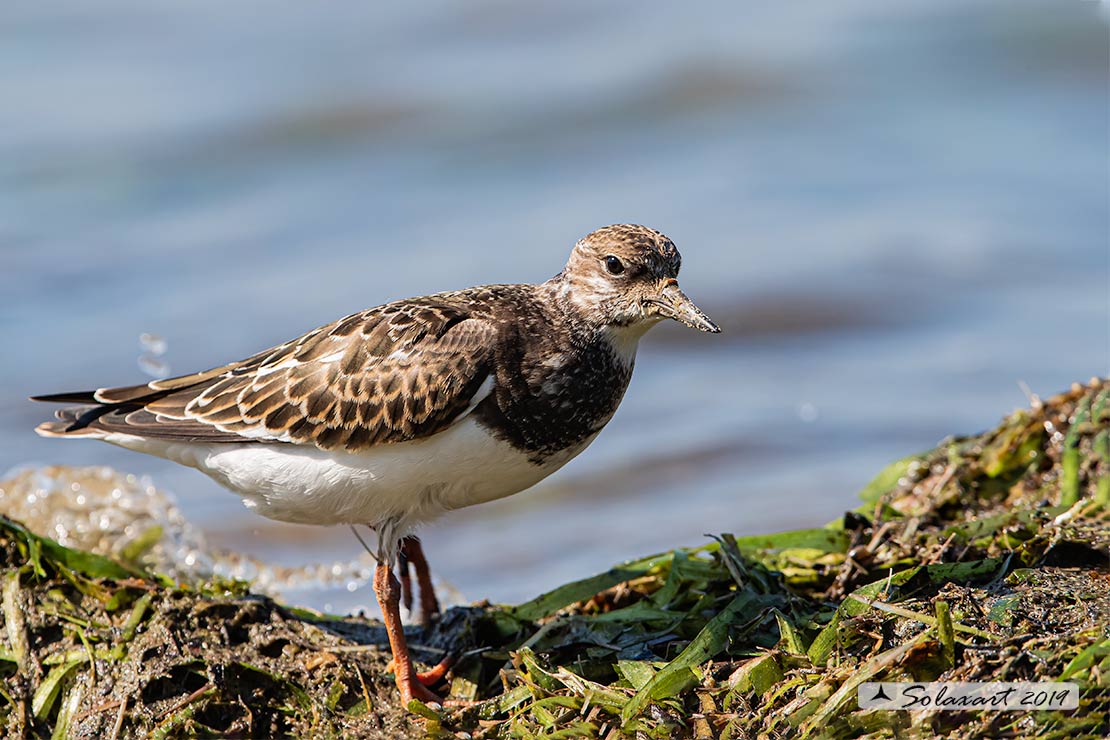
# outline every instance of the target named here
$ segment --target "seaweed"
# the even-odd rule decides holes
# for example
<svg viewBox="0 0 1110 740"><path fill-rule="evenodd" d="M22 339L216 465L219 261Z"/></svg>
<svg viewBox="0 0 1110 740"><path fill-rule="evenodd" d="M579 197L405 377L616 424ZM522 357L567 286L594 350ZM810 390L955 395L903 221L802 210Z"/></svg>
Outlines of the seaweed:
<svg viewBox="0 0 1110 740"><path fill-rule="evenodd" d="M8 519L0 519L2 621L0 645L0 719L10 736L59 737L303 736L529 738L604 738L881 737L946 734L968 737L1102 737L1110 724L1110 384L1096 380L1009 416L984 434L956 438L888 466L861 493L862 505L823 527L750 537L721 534L702 544L633 560L516 605L451 608L432 629L409 634L418 657L428 664L455 653L445 705L396 706L384 632L377 622L278 605L238 581L179 582L144 569L137 556L157 535L139 538L121 561L65 547ZM855 690L865 680L1070 680L1081 685L1080 709L1067 712L886 712L858 709Z"/></svg>

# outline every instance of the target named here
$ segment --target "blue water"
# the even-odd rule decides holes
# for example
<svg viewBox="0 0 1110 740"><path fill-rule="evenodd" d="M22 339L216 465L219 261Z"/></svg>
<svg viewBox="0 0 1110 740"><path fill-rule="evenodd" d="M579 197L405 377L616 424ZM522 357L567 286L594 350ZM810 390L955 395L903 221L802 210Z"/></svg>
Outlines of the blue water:
<svg viewBox="0 0 1110 740"><path fill-rule="evenodd" d="M176 373L233 360L347 313L394 298L487 282L542 281L559 270L573 241L601 224L643 222L671 235L684 253L683 285L725 329L719 337L659 329L644 341L632 389L606 433L564 471L524 495L451 515L425 532L432 565L468 597L516 600L623 559L729 530L740 533L819 524L854 506L854 493L885 463L955 432L975 432L1026 401L1017 381L1044 395L1108 370L1108 40L1099 3L998 0L863 0L810 4L716 2L690 8L660 4L448 2L401 8L198 2L166 7L125 0L94 5L9 4L0 15L0 327L6 348L0 381L0 468L27 463L105 464L150 475L214 541L289 565L357 557L360 547L345 531L293 527L257 519L201 474L105 445L40 440L29 431L48 411L24 400L31 393L141 382L139 334L152 331L169 342L164 359ZM351 605L359 602L328 593L320 603Z"/></svg>

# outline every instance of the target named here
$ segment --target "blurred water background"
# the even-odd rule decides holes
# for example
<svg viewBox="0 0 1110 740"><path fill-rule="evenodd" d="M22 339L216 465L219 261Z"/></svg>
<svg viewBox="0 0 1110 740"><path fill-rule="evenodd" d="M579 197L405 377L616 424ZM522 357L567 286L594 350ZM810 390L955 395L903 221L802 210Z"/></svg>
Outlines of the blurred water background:
<svg viewBox="0 0 1110 740"><path fill-rule="evenodd" d="M423 532L432 566L467 597L514 602L629 557L701 541L705 532L751 533L820 524L855 506L854 493L891 459L932 446L947 433L979 431L1027 400L1017 382L1045 395L1108 370L1108 40L1100 4L1078 0L842 0L837 2L658 4L582 1L540 5L489 0L411 4L191 3L172 5L119 0L94 4L7 3L0 13L0 320L5 349L0 384L0 468L42 463L103 464L141 474L177 495L181 511L213 544L287 567L354 559L362 550L347 530L300 527L260 520L200 473L102 444L41 440L30 431L51 409L24 400L33 393L142 382L152 362L150 332L166 339L163 361L177 374L234 360L355 310L396 298L488 282L542 281L559 270L576 238L605 223L642 222L669 233L684 253L683 286L725 329L718 337L666 326L645 338L631 389L614 421L586 453L536 489L501 502L454 513ZM369 589L311 589L301 601L340 610L373 602Z"/></svg>

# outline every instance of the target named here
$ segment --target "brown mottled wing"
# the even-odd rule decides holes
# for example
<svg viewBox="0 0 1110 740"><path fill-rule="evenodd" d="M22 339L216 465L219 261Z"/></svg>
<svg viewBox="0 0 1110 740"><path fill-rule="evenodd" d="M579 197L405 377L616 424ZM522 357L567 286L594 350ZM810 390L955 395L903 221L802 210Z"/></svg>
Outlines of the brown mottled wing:
<svg viewBox="0 0 1110 740"><path fill-rule="evenodd" d="M463 307L430 298L386 305L353 315L241 362L192 375L129 388L100 390L90 399L103 405L64 411L73 431L122 433L155 438L217 442L246 441L311 443L323 449L361 450L374 445L422 438L445 428L480 400L476 398L489 375L495 327L486 320L473 317Z"/></svg>

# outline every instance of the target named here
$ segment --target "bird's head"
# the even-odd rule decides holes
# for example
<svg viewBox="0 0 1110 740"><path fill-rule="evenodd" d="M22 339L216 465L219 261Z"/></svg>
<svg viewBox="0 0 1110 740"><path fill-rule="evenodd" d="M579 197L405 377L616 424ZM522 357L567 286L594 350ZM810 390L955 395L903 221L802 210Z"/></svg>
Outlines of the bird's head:
<svg viewBox="0 0 1110 740"><path fill-rule="evenodd" d="M619 331L624 329L638 336L656 323L669 318L701 331L716 333L721 329L679 289L677 278L682 259L673 242L663 234L645 226L620 224L597 229L577 242L563 271L554 281L563 295L591 320Z"/></svg>

